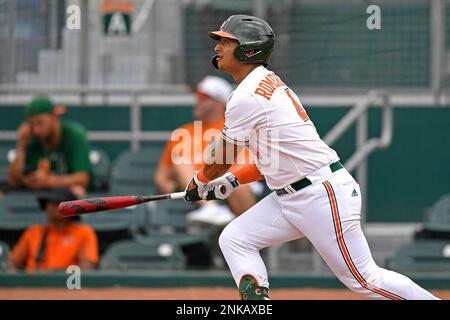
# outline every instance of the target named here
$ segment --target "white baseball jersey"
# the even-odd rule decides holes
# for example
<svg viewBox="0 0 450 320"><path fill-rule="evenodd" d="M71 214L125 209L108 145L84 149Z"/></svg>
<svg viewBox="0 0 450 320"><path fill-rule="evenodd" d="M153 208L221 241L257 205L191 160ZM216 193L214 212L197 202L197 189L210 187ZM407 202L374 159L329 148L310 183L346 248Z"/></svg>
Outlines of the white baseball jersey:
<svg viewBox="0 0 450 320"><path fill-rule="evenodd" d="M314 125L305 112L298 97L271 71L260 65L250 73L238 86L231 95L226 106L224 131L223 129L223 137L226 141L236 144L247 145L256 159L256 164L260 172L265 176L268 186L272 189L282 188L303 178L321 168L339 160L338 156L335 151L325 144L320 138Z"/></svg>

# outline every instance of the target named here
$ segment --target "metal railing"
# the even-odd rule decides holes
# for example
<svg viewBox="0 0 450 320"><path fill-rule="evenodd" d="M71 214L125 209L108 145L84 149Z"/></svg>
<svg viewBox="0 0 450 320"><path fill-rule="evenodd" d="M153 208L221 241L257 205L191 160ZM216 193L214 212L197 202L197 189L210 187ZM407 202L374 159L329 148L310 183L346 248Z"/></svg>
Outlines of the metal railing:
<svg viewBox="0 0 450 320"><path fill-rule="evenodd" d="M367 207L367 174L368 170L367 165L367 159L370 154L377 150L383 149L388 147L392 141L393 127L393 115L392 108L389 102L389 97L386 92L373 90L368 93L365 97L358 101L355 105L328 133L324 138L324 141L331 146L356 122L356 149L352 156L344 163L346 168L350 173L356 169L356 176L361 188L362 198L362 209L364 212ZM368 139L368 111L371 106L380 106L382 109L382 122L381 137Z"/></svg>
<svg viewBox="0 0 450 320"><path fill-rule="evenodd" d="M191 95L187 95L188 90L186 86L180 85L169 88L168 86L158 85L131 88L78 86L65 86L49 88L45 86L32 86L20 87L5 85L0 86L0 95L11 95L16 96L14 106L21 107L17 102L21 101L28 102L33 95L44 94L51 92L52 96L65 95L64 101L71 101L81 107L86 107L90 104L89 101L98 94L100 96L95 103L105 104L109 107L123 107L123 104L110 104L111 99L117 101L118 96L122 96L122 103L128 103L130 110L130 116L129 131L112 131L88 132L88 138L92 141L102 141L106 142L125 141L129 141L132 150L137 151L140 149L141 142L162 141L167 141L170 137L170 131L151 131L145 132L141 130L141 120L143 103L148 103L160 106L168 105L173 106L182 106L191 107L195 100ZM14 141L16 137L16 131L0 131L0 141ZM171 95L179 93L179 97L169 96L169 90ZM74 99L69 99L72 94ZM18 98L23 95L24 99ZM52 100L58 102L57 98Z"/></svg>

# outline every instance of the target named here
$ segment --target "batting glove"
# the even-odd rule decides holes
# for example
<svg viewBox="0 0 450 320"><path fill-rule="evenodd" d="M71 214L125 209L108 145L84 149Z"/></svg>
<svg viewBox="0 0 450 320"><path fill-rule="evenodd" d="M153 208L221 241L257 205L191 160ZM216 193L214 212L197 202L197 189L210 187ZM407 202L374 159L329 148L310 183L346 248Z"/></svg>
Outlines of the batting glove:
<svg viewBox="0 0 450 320"><path fill-rule="evenodd" d="M186 201L193 202L201 200L206 198L202 197L205 190L206 190L206 186L207 184L200 181L197 176L198 172L199 171L196 171L193 177L187 186L185 190L185 194L184 199Z"/></svg>
<svg viewBox="0 0 450 320"><path fill-rule="evenodd" d="M236 187L237 188L240 184L238 180L231 172L227 172L227 173L220 177L216 179L209 182L206 186L205 190L203 194L203 198L207 200L216 200L218 199L223 200L229 197Z"/></svg>

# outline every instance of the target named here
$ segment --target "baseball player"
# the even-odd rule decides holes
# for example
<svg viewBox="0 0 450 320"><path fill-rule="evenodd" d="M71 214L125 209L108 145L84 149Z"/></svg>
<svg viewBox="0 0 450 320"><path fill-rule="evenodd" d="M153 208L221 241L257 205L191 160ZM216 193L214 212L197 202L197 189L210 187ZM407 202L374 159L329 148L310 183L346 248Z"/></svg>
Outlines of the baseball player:
<svg viewBox="0 0 450 320"><path fill-rule="evenodd" d="M273 192L233 221L224 229L219 239L219 244L240 292L241 299L269 299L269 284L267 271L259 252L263 248L303 237L307 237L339 280L351 290L367 298L382 299L438 299L403 275L378 267L375 263L360 225L361 205L361 192L358 184L342 165L336 152L322 141L296 94L273 72L266 68L274 46L275 35L268 23L256 17L244 15L233 15L224 22L219 31L209 32L209 37L218 41L212 62L215 67L231 75L238 86L230 96L226 106L225 121L222 138L212 149L211 158L203 168L195 173L186 190L185 201L192 201L227 198L237 186L264 178ZM256 164L246 166L227 172L232 164L224 160L247 145L256 158Z"/></svg>

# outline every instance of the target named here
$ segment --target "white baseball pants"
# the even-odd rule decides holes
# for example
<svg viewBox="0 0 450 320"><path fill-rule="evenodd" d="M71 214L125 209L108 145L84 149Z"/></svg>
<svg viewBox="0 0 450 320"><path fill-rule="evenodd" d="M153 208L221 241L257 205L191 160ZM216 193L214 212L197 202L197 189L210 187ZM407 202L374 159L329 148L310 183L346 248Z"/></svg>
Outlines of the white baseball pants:
<svg viewBox="0 0 450 320"><path fill-rule="evenodd" d="M378 299L437 299L437 298L401 274L378 267L374 261L360 224L361 208L360 187L349 173L344 168L332 173L330 167L325 167L308 176L313 184L294 193L281 196L272 193L229 224L222 233L219 239L219 244L237 286L242 276L248 273L256 278L260 286L269 287L267 271L258 250L306 236L333 272L345 286L367 298Z"/></svg>

